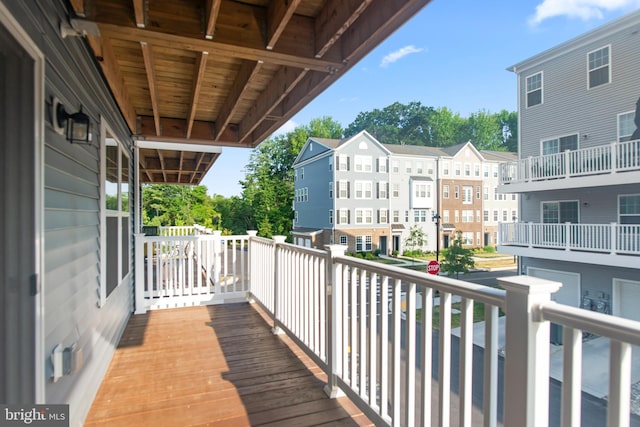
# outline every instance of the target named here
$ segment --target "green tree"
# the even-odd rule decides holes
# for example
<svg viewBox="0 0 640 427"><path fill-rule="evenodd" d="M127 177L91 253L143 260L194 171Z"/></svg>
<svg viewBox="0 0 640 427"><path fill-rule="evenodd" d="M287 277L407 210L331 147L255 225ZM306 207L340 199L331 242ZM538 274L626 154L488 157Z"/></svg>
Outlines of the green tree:
<svg viewBox="0 0 640 427"><path fill-rule="evenodd" d="M404 243L406 247L410 248L412 261L414 261L416 252L419 250L421 251L422 248L426 242L426 236L422 228L418 225L414 225L409 229L409 234L405 240Z"/></svg>
<svg viewBox="0 0 640 427"><path fill-rule="evenodd" d="M221 216L214 208L212 200L207 194L207 188L203 186L195 186L160 184L147 184L142 187L143 220L145 225L171 226L182 225L192 225L196 223L207 227L214 228L214 218Z"/></svg>
<svg viewBox="0 0 640 427"><path fill-rule="evenodd" d="M246 169L245 180L240 182L243 188L242 197L251 213L251 222L261 236L268 237L275 235L284 235L290 238L290 232L292 228L294 183L293 178L293 163L300 150L309 137L336 138L342 138L342 128L340 124L329 117L314 119L306 126L299 126L289 133L271 138L259 145L252 153Z"/></svg>
<svg viewBox="0 0 640 427"><path fill-rule="evenodd" d="M463 247L462 232L461 230L456 231L456 236L452 243L447 250L441 266L442 271L450 274L455 273L457 279L460 272L465 273L469 272L469 268L473 268L474 264L472 257L472 250Z"/></svg>
<svg viewBox="0 0 640 427"><path fill-rule="evenodd" d="M507 151L514 152L518 152L518 116L517 112L510 112L506 110L501 110L497 115L502 128L502 134L503 144Z"/></svg>

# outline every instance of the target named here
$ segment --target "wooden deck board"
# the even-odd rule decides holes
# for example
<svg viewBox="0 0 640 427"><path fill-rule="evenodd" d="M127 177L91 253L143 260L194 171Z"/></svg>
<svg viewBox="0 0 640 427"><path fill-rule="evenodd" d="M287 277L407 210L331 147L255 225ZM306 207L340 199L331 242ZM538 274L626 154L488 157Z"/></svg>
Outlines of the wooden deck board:
<svg viewBox="0 0 640 427"><path fill-rule="evenodd" d="M351 426L373 425L352 403L344 398L329 400L322 389L327 376L284 336L274 336L263 317L252 305L245 303L153 311L143 315L132 316L124 333L86 421L86 426L241 426L258 425L307 426L323 424Z"/></svg>

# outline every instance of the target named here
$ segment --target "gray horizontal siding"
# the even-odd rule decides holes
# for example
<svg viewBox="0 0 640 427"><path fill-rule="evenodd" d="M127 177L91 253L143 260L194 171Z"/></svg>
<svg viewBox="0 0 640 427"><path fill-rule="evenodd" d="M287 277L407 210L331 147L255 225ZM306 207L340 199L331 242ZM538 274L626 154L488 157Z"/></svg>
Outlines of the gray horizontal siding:
<svg viewBox="0 0 640 427"><path fill-rule="evenodd" d="M70 403L70 426L82 425L132 308L132 284L130 279L113 292L102 307L99 306L100 272L100 216L99 195L100 183L99 164L100 120L106 120L118 138L131 148L130 134L88 50L88 46L84 38L59 38L59 24L68 20L63 1L37 0L25 2L20 0L7 0L3 2L46 56L45 73L45 95L48 103L55 95L72 113L81 107L91 117L93 125L93 143L89 145L70 144L65 137L54 132L50 124L45 124L44 177L43 195L45 207L44 216L44 277L43 281L45 326L45 359L36 362L45 365L46 387L45 394L47 403ZM83 366L78 373L64 376L54 384L50 378L52 372L50 354L56 345L68 346L75 343L83 352Z"/></svg>
<svg viewBox="0 0 640 427"><path fill-rule="evenodd" d="M636 101L640 96L638 77L640 73L640 35L625 30L614 34L605 39L600 39L576 48L548 61L522 71L520 75L520 103L519 110L521 118L521 157L536 156L540 154L540 140L573 133L580 133L579 145L584 148L614 142L617 136L617 114L634 110ZM588 89L587 53L610 44L611 83ZM543 104L526 108L526 77L541 71L543 72Z"/></svg>

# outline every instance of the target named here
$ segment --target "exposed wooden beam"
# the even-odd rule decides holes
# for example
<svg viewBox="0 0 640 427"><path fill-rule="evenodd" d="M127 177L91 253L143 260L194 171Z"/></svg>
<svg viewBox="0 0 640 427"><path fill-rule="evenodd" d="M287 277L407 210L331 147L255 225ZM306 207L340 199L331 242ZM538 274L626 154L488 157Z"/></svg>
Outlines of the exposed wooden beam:
<svg viewBox="0 0 640 427"><path fill-rule="evenodd" d="M86 15L85 10L84 4L84 0L70 0L70 3L73 9L75 14L80 17L84 17Z"/></svg>
<svg viewBox="0 0 640 427"><path fill-rule="evenodd" d="M187 116L187 124L186 139L190 138L197 107L202 84L204 78L208 54L208 52L201 52L201 55L196 60L194 72L191 101L188 115Z"/></svg>
<svg viewBox="0 0 640 427"><path fill-rule="evenodd" d="M303 78L306 74L308 70L301 70L282 66L272 79L269 85L260 95L252 107L239 125L239 138L242 142L260 123L295 87Z"/></svg>
<svg viewBox="0 0 640 427"><path fill-rule="evenodd" d="M98 24L102 35L119 39L161 46L173 49L195 51L206 51L213 56L221 55L232 58L236 58L285 66L331 73L340 71L344 66L343 62L332 61L315 58L312 52L307 56L299 56L295 54L283 52L277 49L271 50L266 50L262 47L258 48L219 42L215 40L205 40L193 37L176 35L151 31L149 30L111 24Z"/></svg>
<svg viewBox="0 0 640 427"><path fill-rule="evenodd" d="M267 14L267 36L266 49L272 50L292 17L301 0L272 0L269 4Z"/></svg>
<svg viewBox="0 0 640 427"><path fill-rule="evenodd" d="M136 114L135 109L131 101L126 85L109 39L96 36L87 35L87 40L92 48L101 67L104 75L119 106L122 114L132 134L136 132Z"/></svg>
<svg viewBox="0 0 640 427"><path fill-rule="evenodd" d="M209 40L213 39L215 32L215 27L217 20L222 0L206 0L206 21L205 38Z"/></svg>
<svg viewBox="0 0 640 427"><path fill-rule="evenodd" d="M136 26L139 28L146 28L147 16L145 5L146 7L146 0L133 0L134 11L135 17Z"/></svg>
<svg viewBox="0 0 640 427"><path fill-rule="evenodd" d="M184 155L184 151L180 151L179 166L178 171L178 175L177 180L179 183L181 179L181 175L183 171Z"/></svg>
<svg viewBox="0 0 640 427"><path fill-rule="evenodd" d="M164 182L167 182L166 168L165 164L164 157L161 150L156 150L160 162L162 173L164 180Z"/></svg>
<svg viewBox="0 0 640 427"><path fill-rule="evenodd" d="M172 142L179 142L193 144L201 144L221 146L229 145L240 147L248 146L239 142L236 125L229 125L223 134L219 134L216 139L214 122L201 121L195 120L193 126L190 140L185 138L187 124L185 119L160 118L161 128L161 134L157 135L155 131L155 121L153 117L147 116L141 116L138 118L139 126L138 139L143 140L150 140Z"/></svg>
<svg viewBox="0 0 640 427"><path fill-rule="evenodd" d="M323 57L342 35L360 16L372 2L372 0L328 0L315 22L316 46L316 58Z"/></svg>
<svg viewBox="0 0 640 427"><path fill-rule="evenodd" d="M149 88L149 92L154 116L156 135L160 135L161 131L160 122L160 117L158 109L158 98L154 64L152 50L151 46L145 42L140 42L142 50L145 66Z"/></svg>
<svg viewBox="0 0 640 427"><path fill-rule="evenodd" d="M217 140L219 135L223 135L227 128L233 115L239 104L239 101L244 98L246 94L249 90L252 82L256 79L262 67L263 63L261 62L243 61L223 105L220 110L216 119L216 125L217 129L216 136Z"/></svg>
<svg viewBox="0 0 640 427"><path fill-rule="evenodd" d="M193 182L196 176L196 174L199 169L203 159L205 155L205 153L200 153L199 157L194 168L193 173L191 177L190 183L194 183Z"/></svg>

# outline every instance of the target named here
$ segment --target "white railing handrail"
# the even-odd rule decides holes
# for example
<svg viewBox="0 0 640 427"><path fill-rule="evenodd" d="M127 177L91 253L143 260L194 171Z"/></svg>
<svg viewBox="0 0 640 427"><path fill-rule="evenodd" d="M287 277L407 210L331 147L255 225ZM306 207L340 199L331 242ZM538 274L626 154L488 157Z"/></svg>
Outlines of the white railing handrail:
<svg viewBox="0 0 640 427"><path fill-rule="evenodd" d="M440 291L451 293L462 297L472 299L484 303L497 306L504 309L506 292L501 289L480 285L465 281L442 276L427 275L426 273L399 267L392 265L383 264L373 261L347 256L339 256L334 258L334 262L353 267L364 268L371 272L385 275L392 278L408 282L413 282L422 287L428 287Z"/></svg>
<svg viewBox="0 0 640 427"><path fill-rule="evenodd" d="M500 184L510 184L553 179L560 177L574 177L597 174L610 173L633 170L640 170L640 159L636 156L640 148L640 140L617 142L555 153L536 156L532 156L501 164L499 178Z"/></svg>

